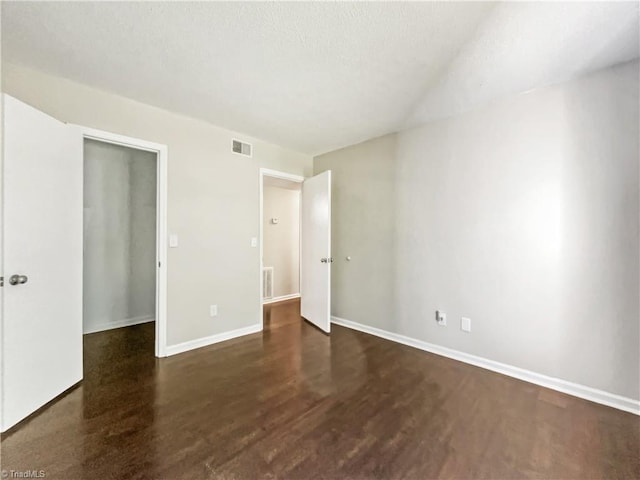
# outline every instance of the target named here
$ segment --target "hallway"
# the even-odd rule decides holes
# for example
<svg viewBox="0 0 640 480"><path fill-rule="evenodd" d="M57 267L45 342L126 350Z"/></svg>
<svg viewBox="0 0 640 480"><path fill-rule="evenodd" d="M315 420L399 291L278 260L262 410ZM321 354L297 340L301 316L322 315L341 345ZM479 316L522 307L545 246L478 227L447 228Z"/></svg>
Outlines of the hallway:
<svg viewBox="0 0 640 480"><path fill-rule="evenodd" d="M153 358L153 323L92 334L85 337L85 380L77 387L2 438L2 470L44 470L47 479L116 478L194 479L321 478L510 478L635 478L639 477L639 417L338 326L329 337L300 319L298 300L265 306L265 331L164 359Z"/></svg>

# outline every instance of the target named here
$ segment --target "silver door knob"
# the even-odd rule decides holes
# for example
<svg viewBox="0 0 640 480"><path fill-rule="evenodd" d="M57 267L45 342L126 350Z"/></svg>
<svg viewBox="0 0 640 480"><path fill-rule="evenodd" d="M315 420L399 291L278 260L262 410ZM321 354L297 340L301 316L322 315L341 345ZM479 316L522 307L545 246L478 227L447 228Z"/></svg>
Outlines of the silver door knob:
<svg viewBox="0 0 640 480"><path fill-rule="evenodd" d="M15 274L9 278L9 281L10 285L21 285L27 283L28 279L29 278L25 275L21 275Z"/></svg>

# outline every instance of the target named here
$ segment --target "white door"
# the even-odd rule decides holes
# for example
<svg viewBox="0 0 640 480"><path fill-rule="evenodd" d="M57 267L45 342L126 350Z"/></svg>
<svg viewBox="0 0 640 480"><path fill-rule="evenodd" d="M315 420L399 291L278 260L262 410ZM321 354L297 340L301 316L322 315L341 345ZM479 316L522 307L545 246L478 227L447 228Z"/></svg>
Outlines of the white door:
<svg viewBox="0 0 640 480"><path fill-rule="evenodd" d="M1 431L5 431L82 379L82 207L83 203L82 152L82 138L77 130L7 95L3 95L4 107L4 240L2 354L2 390L3 394Z"/></svg>
<svg viewBox="0 0 640 480"><path fill-rule="evenodd" d="M330 333L330 300L331 256L331 171L327 171L304 181L302 187L301 212L301 316L325 332Z"/></svg>

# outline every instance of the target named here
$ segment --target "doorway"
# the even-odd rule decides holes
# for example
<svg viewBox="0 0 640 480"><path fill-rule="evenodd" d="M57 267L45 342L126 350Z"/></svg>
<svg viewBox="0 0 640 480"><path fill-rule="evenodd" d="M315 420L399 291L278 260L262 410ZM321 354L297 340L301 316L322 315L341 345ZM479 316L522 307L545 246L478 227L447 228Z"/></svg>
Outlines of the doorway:
<svg viewBox="0 0 640 480"><path fill-rule="evenodd" d="M331 189L331 171L327 170L309 178L267 169L260 169L260 304L300 297L300 316L326 333L330 333L331 273ZM290 290L298 287L298 292L277 291L278 285L282 288L284 283ZM288 227L281 224L282 213L287 209ZM275 262L284 259L283 267L276 268ZM264 319L261 308L260 322L264 329ZM267 195L280 200L268 202ZM283 283L278 281L278 275L285 278Z"/></svg>
<svg viewBox="0 0 640 480"><path fill-rule="evenodd" d="M82 127L83 143L83 333L87 334L146 323L155 322L155 357L166 356L166 175L167 150L166 146Z"/></svg>
<svg viewBox="0 0 640 480"><path fill-rule="evenodd" d="M300 254L301 231L300 226L301 214L300 210L301 192L304 177L267 169L260 169L260 295L261 305L268 305L291 299L300 298L300 277L301 273ZM262 307L260 321L264 329L265 321Z"/></svg>
<svg viewBox="0 0 640 480"><path fill-rule="evenodd" d="M265 175L263 179L262 198L262 286L262 298L263 304L268 304L300 297L300 216L301 182Z"/></svg>
<svg viewBox="0 0 640 480"><path fill-rule="evenodd" d="M84 138L83 149L83 308L83 333L88 334L155 321L156 315L156 210L157 154L150 152Z"/></svg>

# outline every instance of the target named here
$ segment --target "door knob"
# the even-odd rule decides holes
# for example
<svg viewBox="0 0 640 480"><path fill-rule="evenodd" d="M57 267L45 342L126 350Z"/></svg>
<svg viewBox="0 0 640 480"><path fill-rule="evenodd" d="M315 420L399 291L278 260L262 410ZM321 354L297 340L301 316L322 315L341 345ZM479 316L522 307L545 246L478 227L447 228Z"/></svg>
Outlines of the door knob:
<svg viewBox="0 0 640 480"><path fill-rule="evenodd" d="M326 258L321 258L321 263L327 263L328 261L328 259Z"/></svg>
<svg viewBox="0 0 640 480"><path fill-rule="evenodd" d="M25 275L21 275L13 274L9 279L10 286L11 285L21 285L27 283L28 279L29 278Z"/></svg>

